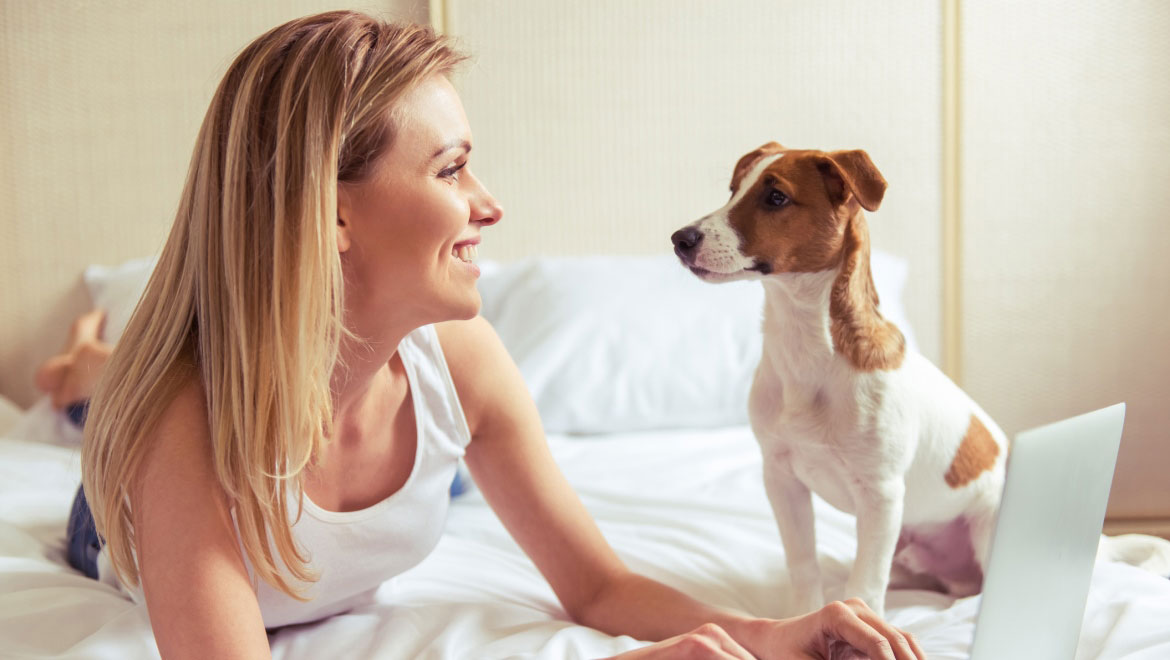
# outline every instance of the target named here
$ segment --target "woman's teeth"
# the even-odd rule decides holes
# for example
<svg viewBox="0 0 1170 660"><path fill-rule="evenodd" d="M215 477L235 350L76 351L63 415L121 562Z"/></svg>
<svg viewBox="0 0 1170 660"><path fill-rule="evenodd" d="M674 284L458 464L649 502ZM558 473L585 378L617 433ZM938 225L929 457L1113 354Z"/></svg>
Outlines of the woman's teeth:
<svg viewBox="0 0 1170 660"><path fill-rule="evenodd" d="M452 255L466 263L472 263L474 259L478 257L478 251L477 246L473 244L469 244L453 248Z"/></svg>

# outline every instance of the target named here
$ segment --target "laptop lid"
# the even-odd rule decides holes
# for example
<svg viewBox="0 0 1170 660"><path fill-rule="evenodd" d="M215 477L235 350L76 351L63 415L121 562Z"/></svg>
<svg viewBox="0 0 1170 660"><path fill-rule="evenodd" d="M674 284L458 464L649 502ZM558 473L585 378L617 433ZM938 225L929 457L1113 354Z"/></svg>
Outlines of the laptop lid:
<svg viewBox="0 0 1170 660"><path fill-rule="evenodd" d="M1014 658L1074 658L1122 432L1125 408L1123 403L1020 433L1011 446L1002 501L993 537L970 657L974 660L1002 660Z"/></svg>

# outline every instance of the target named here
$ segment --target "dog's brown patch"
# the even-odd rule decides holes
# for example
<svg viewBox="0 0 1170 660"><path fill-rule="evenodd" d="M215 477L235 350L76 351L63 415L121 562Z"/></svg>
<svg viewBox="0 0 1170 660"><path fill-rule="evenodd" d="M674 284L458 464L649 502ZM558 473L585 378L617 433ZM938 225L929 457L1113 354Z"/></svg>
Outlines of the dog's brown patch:
<svg viewBox="0 0 1170 660"><path fill-rule="evenodd" d="M999 447L986 427L972 413L969 427L944 478L948 486L957 489L972 481L983 472L993 468L999 453Z"/></svg>
<svg viewBox="0 0 1170 660"><path fill-rule="evenodd" d="M827 194L823 177L815 164L824 158L821 152L787 150L781 158L772 163L752 182L750 189L743 191L742 200L728 211L728 222L742 239L741 248L743 254L769 266L769 272L816 272L835 266L839 259L843 224L841 215L844 205L834 204ZM733 189L737 191L744 185L744 175L759 159L777 153L766 146L742 158L733 177ZM779 208L770 207L765 200L772 191L782 192L791 202Z"/></svg>
<svg viewBox="0 0 1170 660"><path fill-rule="evenodd" d="M867 228L863 214L858 209L846 228L842 250L843 262L830 294L831 333L835 350L845 356L859 371L894 370L900 367L905 357L905 338L895 324L883 318L878 310L879 298L872 278Z"/></svg>

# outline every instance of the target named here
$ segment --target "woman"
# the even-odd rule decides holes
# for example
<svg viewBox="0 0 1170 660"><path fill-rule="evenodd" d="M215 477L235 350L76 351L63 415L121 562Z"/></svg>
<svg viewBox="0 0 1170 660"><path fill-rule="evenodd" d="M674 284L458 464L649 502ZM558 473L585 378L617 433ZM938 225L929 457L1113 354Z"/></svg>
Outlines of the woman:
<svg viewBox="0 0 1170 660"><path fill-rule="evenodd" d="M382 582L422 560L439 539L457 460L463 456L484 496L548 581L573 620L606 632L662 641L625 657L677 657L690 648L703 657L824 657L832 640L844 640L875 658L922 658L915 642L858 603L838 603L797 620L761 620L715 609L628 570L610 548L551 460L535 409L518 371L479 310L474 255L483 230L501 220L501 207L467 167L473 140L458 97L446 77L463 57L425 27L386 24L354 12L332 12L293 21L268 32L246 48L228 69L202 125L175 224L145 294L108 362L90 408L83 451L83 488L104 545L97 563L101 579L112 576L144 598L160 650L165 657L267 657L266 629L328 617L362 602ZM68 359L43 381L68 382Z"/></svg>

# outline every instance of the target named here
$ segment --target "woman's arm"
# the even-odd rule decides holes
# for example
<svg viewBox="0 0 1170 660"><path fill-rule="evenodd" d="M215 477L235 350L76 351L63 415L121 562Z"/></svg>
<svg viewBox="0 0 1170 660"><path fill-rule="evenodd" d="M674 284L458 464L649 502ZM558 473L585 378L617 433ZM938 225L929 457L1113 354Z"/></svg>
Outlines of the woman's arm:
<svg viewBox="0 0 1170 660"><path fill-rule="evenodd" d="M259 606L245 567L226 496L214 475L204 395L197 382L183 388L160 418L152 445L130 494L141 583L156 640L163 658L269 658L270 652Z"/></svg>
<svg viewBox="0 0 1170 660"><path fill-rule="evenodd" d="M706 605L670 587L629 571L605 540L596 525L559 470L548 449L536 409L519 372L489 324L480 317L470 321L444 323L436 327L474 438L465 458L481 491L500 519L542 573L573 620L613 635L622 634L645 640L665 640L714 623L758 657L816 657L833 639L844 639L875 657L905 660L922 656L915 643L855 604L834 604L813 615L781 621L754 619Z"/></svg>

